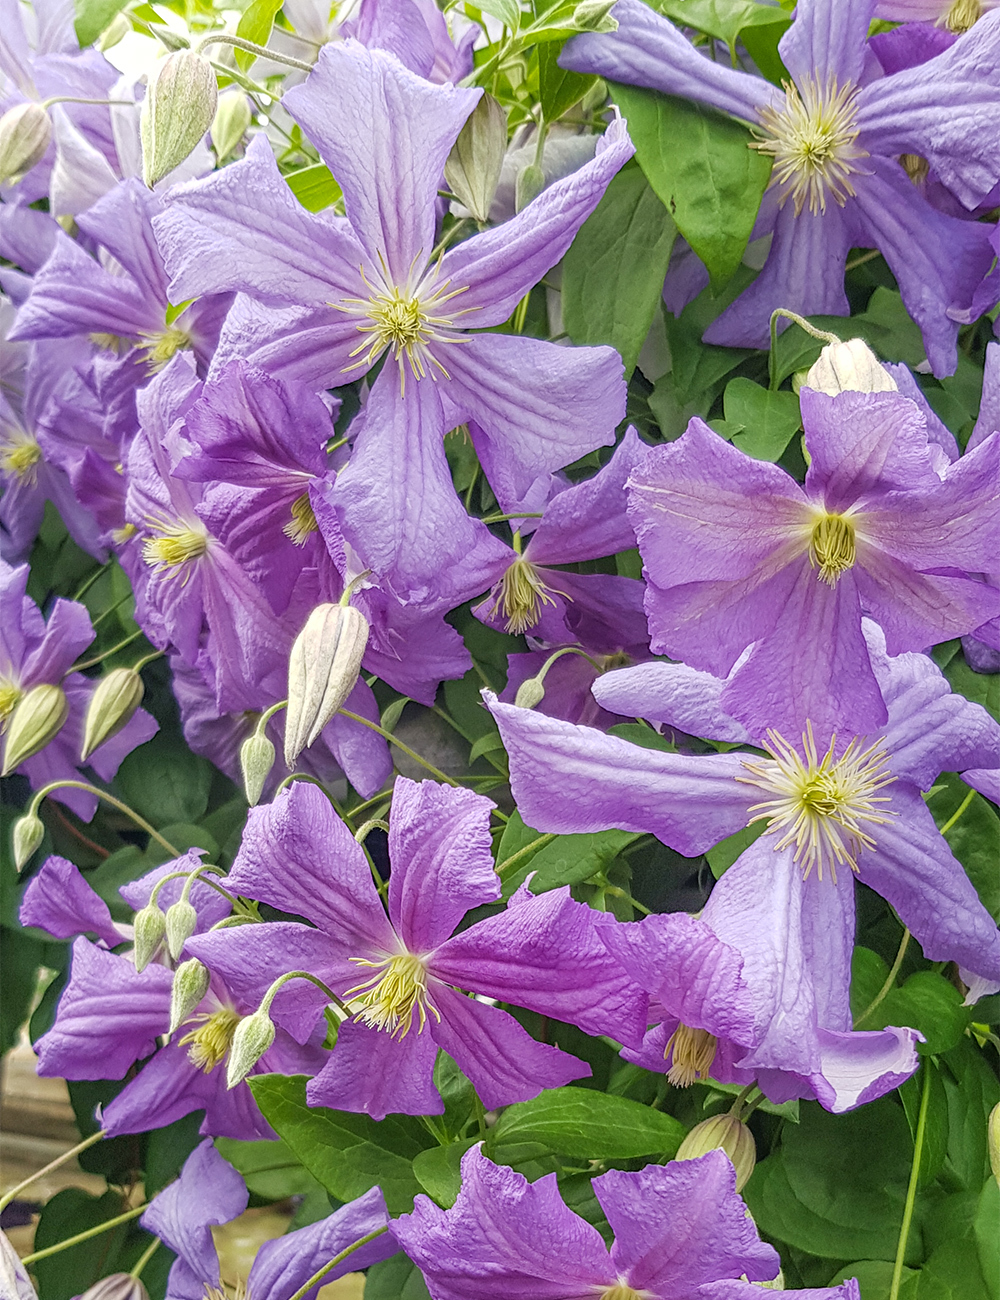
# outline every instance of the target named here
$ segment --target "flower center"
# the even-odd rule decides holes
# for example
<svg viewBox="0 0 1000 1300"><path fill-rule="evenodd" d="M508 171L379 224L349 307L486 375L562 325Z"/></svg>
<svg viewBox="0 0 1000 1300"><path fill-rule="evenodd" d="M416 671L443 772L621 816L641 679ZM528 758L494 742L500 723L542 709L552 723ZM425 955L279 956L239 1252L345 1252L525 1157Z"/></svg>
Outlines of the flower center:
<svg viewBox="0 0 1000 1300"><path fill-rule="evenodd" d="M22 689L8 678L0 678L0 725L5 725L23 695Z"/></svg>
<svg viewBox="0 0 1000 1300"><path fill-rule="evenodd" d="M0 444L0 470L32 484L37 480L37 465L42 459L42 451L36 440L27 434L15 434Z"/></svg>
<svg viewBox="0 0 1000 1300"><path fill-rule="evenodd" d="M542 581L535 565L518 555L501 577L495 602L490 612L492 617L499 612L506 621L506 632L518 634L537 623L543 604L555 605L548 586Z"/></svg>
<svg viewBox="0 0 1000 1300"><path fill-rule="evenodd" d="M157 570L178 569L183 565L204 555L208 548L208 533L194 528L182 522L174 524L156 524L160 535L148 537L143 543L143 557L147 565Z"/></svg>
<svg viewBox="0 0 1000 1300"><path fill-rule="evenodd" d="M984 10L980 0L955 0L938 20L938 24L955 33L962 33L968 30L982 17Z"/></svg>
<svg viewBox="0 0 1000 1300"><path fill-rule="evenodd" d="M927 159L917 154L903 154L899 156L899 161L911 182L915 185L920 185L926 180L929 173L929 163Z"/></svg>
<svg viewBox="0 0 1000 1300"><path fill-rule="evenodd" d="M827 752L819 759L810 723L801 740L804 757L775 731L768 732L770 760L742 762L750 776L736 778L776 796L751 807L749 825L767 819L766 834L779 834L776 851L795 845L794 861L803 866L806 879L815 865L820 880L827 866L835 884L837 866L845 864L857 872L857 858L864 849L874 849L876 842L863 827L886 824L894 814L880 807L891 800L876 793L896 779L888 772L888 756L878 742L863 750L855 738L839 758L834 758L835 735Z"/></svg>
<svg viewBox="0 0 1000 1300"><path fill-rule="evenodd" d="M812 530L809 549L810 564L819 570L819 578L830 586L835 586L841 574L854 566L856 559L856 537L854 524L847 516L835 514L823 514L815 523Z"/></svg>
<svg viewBox="0 0 1000 1300"><path fill-rule="evenodd" d="M620 1281L609 1288L601 1292L597 1300L643 1300L651 1294L646 1291L637 1291L626 1283Z"/></svg>
<svg viewBox="0 0 1000 1300"><path fill-rule="evenodd" d="M318 529L318 524L312 509L308 492L304 492L294 500L290 508L291 520L283 526L283 532L295 546L303 546L310 535Z"/></svg>
<svg viewBox="0 0 1000 1300"><path fill-rule="evenodd" d="M781 191L780 201L782 205L791 197L797 217L807 204L812 214L825 212L828 195L841 207L855 192L848 177L857 170L856 161L869 155L855 144L858 133L855 98L858 90L851 82L839 88L836 79L831 79L823 89L813 79L804 79L801 87L785 82L785 102L782 108L767 106L760 111L761 127L766 134L751 147L774 158L772 181Z"/></svg>
<svg viewBox="0 0 1000 1300"><path fill-rule="evenodd" d="M250 1300L247 1284L238 1277L235 1282L225 1284L226 1290L205 1284L204 1300Z"/></svg>
<svg viewBox="0 0 1000 1300"><path fill-rule="evenodd" d="M180 1039L180 1046L188 1045L188 1057L193 1065L207 1074L225 1059L230 1049L235 1031L242 1017L232 1009L224 1008L212 1013L201 1013L191 1017L188 1023L198 1023L198 1027Z"/></svg>
<svg viewBox="0 0 1000 1300"><path fill-rule="evenodd" d="M707 1078L716 1054L717 1040L714 1035L703 1029L693 1028L681 1023L668 1040L664 1053L664 1060L672 1054L672 1062L667 1074L669 1081L677 1087L688 1087L697 1080Z"/></svg>
<svg viewBox="0 0 1000 1300"><path fill-rule="evenodd" d="M162 370L178 351L191 347L191 338L187 332L175 326L170 326L159 332L143 335L146 341L142 349L146 357L148 373L155 374Z"/></svg>
<svg viewBox="0 0 1000 1300"><path fill-rule="evenodd" d="M345 999L355 998L362 1005L356 1014L356 1019L376 1029L388 1032L394 1037L403 1038L410 1031L415 1011L419 1018L418 1034L426 1024L428 1010L440 1022L440 1016L428 998L426 985L427 971L423 961L416 955L404 953L380 962L374 962L358 958L351 959L360 965L373 967L380 973L345 993Z"/></svg>

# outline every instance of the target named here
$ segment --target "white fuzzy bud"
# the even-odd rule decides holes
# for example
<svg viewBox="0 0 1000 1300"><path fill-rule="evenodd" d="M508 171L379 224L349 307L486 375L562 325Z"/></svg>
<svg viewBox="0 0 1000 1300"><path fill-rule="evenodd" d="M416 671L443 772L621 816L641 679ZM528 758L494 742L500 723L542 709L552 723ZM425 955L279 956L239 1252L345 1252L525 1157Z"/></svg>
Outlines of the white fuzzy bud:
<svg viewBox="0 0 1000 1300"><path fill-rule="evenodd" d="M241 1020L234 1033L227 1066L227 1088L232 1089L241 1082L273 1043L275 1035L275 1028L266 1011L259 1007L253 1014Z"/></svg>
<svg viewBox="0 0 1000 1300"><path fill-rule="evenodd" d="M178 1028L198 1006L207 993L210 982L210 974L206 967L196 958L189 958L175 969L171 992L170 1024L169 1031L172 1035Z"/></svg>
<svg viewBox="0 0 1000 1300"><path fill-rule="evenodd" d="M193 905L185 899L180 899L169 907L165 916L164 929L168 951L172 959L176 961L179 957L186 941L195 931L197 924L197 913Z"/></svg>
<svg viewBox="0 0 1000 1300"><path fill-rule="evenodd" d="M357 681L369 634L368 622L359 610L349 605L325 604L315 607L294 643L290 655L284 753L286 765L291 768L301 750L313 744L323 729L344 703Z"/></svg>
<svg viewBox="0 0 1000 1300"><path fill-rule="evenodd" d="M858 337L844 342L828 343L822 350L819 357L806 375L802 385L829 395L835 395L847 391L868 392L897 391L898 386L865 342Z"/></svg>
<svg viewBox="0 0 1000 1300"><path fill-rule="evenodd" d="M445 164L445 178L452 192L480 223L487 221L500 176L507 143L507 120L505 111L493 96L484 93L460 133Z"/></svg>
<svg viewBox="0 0 1000 1300"><path fill-rule="evenodd" d="M515 184L515 206L516 212L520 212L541 193L545 185L545 176L541 167L535 164L529 164L518 173Z"/></svg>
<svg viewBox="0 0 1000 1300"><path fill-rule="evenodd" d="M47 111L39 104L31 101L14 106L0 117L0 183L19 179L36 165L46 152L52 136L52 127Z"/></svg>
<svg viewBox="0 0 1000 1300"><path fill-rule="evenodd" d="M135 914L133 922L134 944L133 956L136 970L141 972L153 958L165 934L165 918L159 908L153 905L148 905Z"/></svg>
<svg viewBox="0 0 1000 1300"><path fill-rule="evenodd" d="M12 837L16 871L20 872L40 845L44 837L44 825L36 813L28 813L18 819L14 824Z"/></svg>
<svg viewBox="0 0 1000 1300"><path fill-rule="evenodd" d="M149 1293L140 1279L124 1273L117 1273L101 1279L82 1294L78 1300L149 1300Z"/></svg>
<svg viewBox="0 0 1000 1300"><path fill-rule="evenodd" d="M219 97L216 112L211 128L211 139L219 162L224 161L240 143L252 123L252 110L247 96L240 89L229 89Z"/></svg>
<svg viewBox="0 0 1000 1300"><path fill-rule="evenodd" d="M534 676L523 681L518 688L514 702L517 707L528 708L534 708L544 698L545 690L542 676Z"/></svg>
<svg viewBox="0 0 1000 1300"><path fill-rule="evenodd" d="M262 794L264 785L275 761L275 747L266 735L255 731L241 745L239 757L247 802L251 807L257 804Z"/></svg>
<svg viewBox="0 0 1000 1300"><path fill-rule="evenodd" d="M749 1179L756 1162L756 1148L752 1133L743 1122L729 1112L709 1118L696 1125L686 1136L679 1147L675 1158L680 1161L694 1159L714 1149L722 1149L733 1164L736 1171L736 1190L740 1191Z"/></svg>
<svg viewBox="0 0 1000 1300"><path fill-rule="evenodd" d="M208 59L190 49L180 49L169 55L158 67L143 102L140 121L142 145L144 183L150 188L185 161L212 125L216 112L218 97L216 75Z"/></svg>
<svg viewBox="0 0 1000 1300"><path fill-rule="evenodd" d="M1 775L6 776L47 745L61 729L69 713L67 697L61 687L43 683L31 689L22 697L11 715L6 740L4 763Z"/></svg>
<svg viewBox="0 0 1000 1300"><path fill-rule="evenodd" d="M83 763L103 743L117 734L129 723L141 703L144 693L144 685L138 672L131 668L114 668L102 678L95 689L89 702L84 726L84 738L80 756Z"/></svg>

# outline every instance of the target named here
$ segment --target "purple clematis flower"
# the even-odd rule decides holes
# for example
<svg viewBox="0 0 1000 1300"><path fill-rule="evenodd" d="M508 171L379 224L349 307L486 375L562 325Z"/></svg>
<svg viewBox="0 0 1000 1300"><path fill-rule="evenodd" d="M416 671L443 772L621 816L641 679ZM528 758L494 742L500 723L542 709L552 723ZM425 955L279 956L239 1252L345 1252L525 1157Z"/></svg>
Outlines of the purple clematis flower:
<svg viewBox="0 0 1000 1300"><path fill-rule="evenodd" d="M948 50L916 67L873 79L866 40L876 0L801 0L793 24L779 42L779 54L792 79L783 92L765 80L713 62L697 51L675 26L639 0L620 0L614 10L617 32L574 37L559 58L563 67L696 100L750 123L758 139L754 147L774 159L771 187L763 202L752 237L774 234L767 260L756 280L705 332L706 342L730 346L767 346L769 315L779 305L804 313L850 314L844 288L844 267L851 247L879 248L896 277L908 312L920 326L931 367L937 376L954 373L958 322L992 263L986 227L936 211L915 189L897 158L906 153L920 156L966 208L974 208L1000 179L1000 157L994 143L1000 126L1000 91L994 74L1000 52L1000 14L990 13Z"/></svg>
<svg viewBox="0 0 1000 1300"><path fill-rule="evenodd" d="M340 1024L336 1046L321 1074L306 1086L309 1103L369 1113L378 1120L391 1112L438 1114L444 1109L432 1079L438 1048L448 1052L472 1081L487 1109L527 1098L590 1073L584 1062L531 1038L509 1014L458 989L513 1003L636 1044L645 1028L645 999L607 952L598 934L609 917L591 912L560 890L535 897L521 890L506 911L452 934L468 909L498 900L501 891L490 851L489 801L467 790L396 779L389 835L390 873L387 917L362 850L317 787L297 782L266 807L252 810L239 855L227 880L234 890L315 922L316 929L292 921L235 929L189 940L190 950L245 998L259 1001L274 979L291 969L307 970L325 981L353 1013ZM309 982L294 981L281 988L271 1009L275 1020L301 1040L311 1034L328 997Z"/></svg>
<svg viewBox="0 0 1000 1300"><path fill-rule="evenodd" d="M694 1295L709 1300L753 1300L761 1290L752 1284L776 1277L780 1261L772 1246L763 1243L736 1192L734 1167L721 1151L665 1166L649 1165L637 1172L613 1170L593 1179L593 1190L615 1236L609 1250L597 1229L573 1213L560 1198L554 1173L530 1183L522 1174L488 1160L477 1145L462 1158L462 1186L453 1208L442 1210L423 1195L416 1198L413 1212L394 1220L393 1231L406 1252L422 1270L433 1300L681 1300ZM815 1300L859 1300L858 1284L853 1280L836 1287L790 1293Z"/></svg>
<svg viewBox="0 0 1000 1300"><path fill-rule="evenodd" d="M177 1255L167 1281L166 1300L205 1300L206 1296L222 1296L220 1263L210 1227L232 1221L246 1209L249 1195L242 1176L217 1152L210 1141L204 1141L187 1158L178 1179L152 1199L141 1220L142 1226L162 1239ZM322 1220L264 1243L259 1249L240 1294L255 1300L287 1300L321 1267L358 1240L389 1225L381 1189L376 1187ZM387 1231L349 1256L324 1277L322 1285L387 1258L399 1249L391 1232ZM305 1294L304 1300L315 1300L321 1283Z"/></svg>
<svg viewBox="0 0 1000 1300"><path fill-rule="evenodd" d="M481 524L469 519L455 493L441 442L443 433L466 422L501 508L511 511L536 479L609 442L624 412L625 390L619 356L610 348L567 348L519 336L477 332L502 324L539 277L561 257L613 176L633 152L622 121L612 123L593 162L548 191L502 228L479 235L433 259L438 186L449 151L478 98L476 90L432 86L389 55L349 41L325 46L306 83L287 92L282 104L310 135L343 188L348 219L306 213L289 192L263 136L254 141L243 161L204 181L177 188L156 227L172 274L171 293L179 300L195 293L241 291L280 312L236 309L232 326L242 355L273 374L293 374L321 389L361 376L387 352L390 360L372 387L349 465L337 479L336 498L347 538L364 560L405 599L432 600L449 567L482 544ZM252 256L232 258L233 239L253 249Z"/></svg>
<svg viewBox="0 0 1000 1300"><path fill-rule="evenodd" d="M799 393L810 465L803 488L777 466L747 458L695 417L680 440L651 450L629 479L630 514L644 562L652 649L724 678L751 642L750 658L726 682L722 707L759 737L770 727L797 737L809 721L822 748L836 729L853 736L875 731L887 718L861 630L862 611L883 625L890 655L915 650L980 627L996 614L996 591L975 576L990 568L1000 546L1000 437L992 436L942 471L918 406L898 393L843 392L833 397L805 388Z"/></svg>

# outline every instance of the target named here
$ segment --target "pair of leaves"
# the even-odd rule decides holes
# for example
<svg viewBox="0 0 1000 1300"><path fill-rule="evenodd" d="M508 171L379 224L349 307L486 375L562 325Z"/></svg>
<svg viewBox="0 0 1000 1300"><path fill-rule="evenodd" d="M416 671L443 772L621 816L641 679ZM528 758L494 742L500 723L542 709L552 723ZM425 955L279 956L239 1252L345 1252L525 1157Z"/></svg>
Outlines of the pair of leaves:
<svg viewBox="0 0 1000 1300"><path fill-rule="evenodd" d="M624 847L640 837L636 833L614 830L584 834L560 835L516 862L503 876L503 896L508 898L530 873L534 873L530 887L536 895L562 886L582 883L608 867ZM515 812L508 821L497 851L497 862L499 867L543 837L541 833L525 825L519 813Z"/></svg>

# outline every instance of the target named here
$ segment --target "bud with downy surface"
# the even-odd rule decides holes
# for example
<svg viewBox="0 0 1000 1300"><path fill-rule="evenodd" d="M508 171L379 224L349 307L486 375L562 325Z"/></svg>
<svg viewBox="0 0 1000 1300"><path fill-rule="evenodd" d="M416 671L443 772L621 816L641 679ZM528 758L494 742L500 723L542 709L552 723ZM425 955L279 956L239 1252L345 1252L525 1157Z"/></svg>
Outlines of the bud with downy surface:
<svg viewBox="0 0 1000 1300"><path fill-rule="evenodd" d="M149 1293L140 1279L125 1273L116 1273L100 1280L80 1295L79 1300L149 1300Z"/></svg>
<svg viewBox="0 0 1000 1300"><path fill-rule="evenodd" d="M515 184L515 206L516 212L520 212L541 193L545 185L545 176L541 167L533 163L525 167L518 173Z"/></svg>
<svg viewBox="0 0 1000 1300"><path fill-rule="evenodd" d="M180 49L169 55L158 67L143 102L140 121L143 162L143 182L150 188L185 161L212 125L216 113L218 98L216 75L208 59L190 49Z"/></svg>
<svg viewBox="0 0 1000 1300"><path fill-rule="evenodd" d="M206 967L196 958L190 958L179 965L175 971L171 991L171 1015L169 1031L172 1035L198 1006L207 992L210 984L210 975Z"/></svg>
<svg viewBox="0 0 1000 1300"><path fill-rule="evenodd" d="M148 905L135 914L133 922L134 944L134 961L136 969L141 972L153 958L165 934L165 917L156 905Z"/></svg>
<svg viewBox="0 0 1000 1300"><path fill-rule="evenodd" d="M756 1151L754 1139L747 1125L731 1113L727 1112L710 1118L696 1125L686 1136L678 1149L675 1159L680 1160L694 1159L716 1149L722 1149L732 1162L736 1171L736 1190L740 1191L749 1179L756 1162Z"/></svg>
<svg viewBox="0 0 1000 1300"><path fill-rule="evenodd" d="M40 845L44 837L44 826L37 813L29 812L17 820L14 825L12 837L16 871L20 872Z"/></svg>
<svg viewBox="0 0 1000 1300"><path fill-rule="evenodd" d="M804 377L804 386L829 395L835 395L847 391L867 393L898 390L897 384L865 342L859 337L842 342L828 343L822 350L819 357Z"/></svg>
<svg viewBox="0 0 1000 1300"><path fill-rule="evenodd" d="M369 624L361 611L349 605L323 604L315 608L293 644L289 661L288 696L284 751L285 762L290 769L301 750L313 744L323 729L344 703L357 681L369 634Z"/></svg>
<svg viewBox="0 0 1000 1300"><path fill-rule="evenodd" d="M241 1020L234 1033L227 1066L227 1087L231 1089L237 1086L247 1075L273 1043L275 1035L275 1028L266 1010L259 1008L253 1014Z"/></svg>
<svg viewBox="0 0 1000 1300"><path fill-rule="evenodd" d="M0 775L6 776L47 745L63 727L69 712L67 697L61 687L43 683L31 689L22 697L11 715L7 735L3 769Z"/></svg>
<svg viewBox="0 0 1000 1300"><path fill-rule="evenodd" d="M173 960L177 960L187 940L195 931L197 924L197 913L193 905L183 897L168 908L165 917L164 928L168 951Z"/></svg>
<svg viewBox="0 0 1000 1300"><path fill-rule="evenodd" d="M255 731L241 745L239 756L247 802L252 807L256 805L262 794L264 785L275 761L276 754L274 746L265 734Z"/></svg>
<svg viewBox="0 0 1000 1300"><path fill-rule="evenodd" d="M84 727L84 738L80 757L82 763L103 743L121 731L133 717L143 698L144 687L140 674L131 668L114 668L102 678L95 689L88 706Z"/></svg>
<svg viewBox="0 0 1000 1300"><path fill-rule="evenodd" d="M14 106L0 117L0 184L19 179L36 165L44 155L52 137L52 126L47 112L40 104L31 101Z"/></svg>
<svg viewBox="0 0 1000 1300"><path fill-rule="evenodd" d="M225 160L242 140L252 121L252 110L249 100L242 90L231 88L219 97L215 116L211 126L211 139L219 161Z"/></svg>
<svg viewBox="0 0 1000 1300"><path fill-rule="evenodd" d="M487 221L500 176L507 143L507 120L505 111L493 96L484 93L460 133L445 164L445 178L452 192L480 223Z"/></svg>
<svg viewBox="0 0 1000 1300"><path fill-rule="evenodd" d="M534 708L544 698L545 690L542 675L538 675L524 680L517 689L514 703L517 707Z"/></svg>
<svg viewBox="0 0 1000 1300"><path fill-rule="evenodd" d="M990 1113L987 1124L987 1141L989 1161L995 1179L1000 1185L1000 1103L996 1104Z"/></svg>

